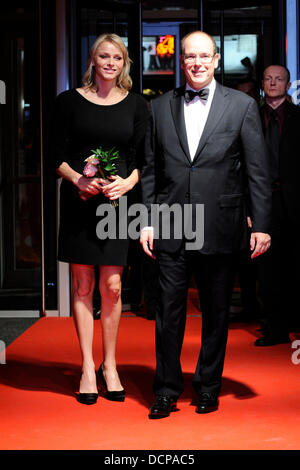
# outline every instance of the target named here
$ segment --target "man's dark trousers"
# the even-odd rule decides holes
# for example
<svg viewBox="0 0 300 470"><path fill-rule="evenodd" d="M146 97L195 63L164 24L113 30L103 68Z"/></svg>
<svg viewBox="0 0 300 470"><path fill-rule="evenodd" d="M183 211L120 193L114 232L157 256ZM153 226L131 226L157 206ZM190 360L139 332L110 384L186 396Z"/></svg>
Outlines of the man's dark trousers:
<svg viewBox="0 0 300 470"><path fill-rule="evenodd" d="M193 381L193 385L197 393L208 392L218 395L220 390L228 332L228 317L233 286L234 270L233 254L219 255L203 255L196 251L186 251L183 244L180 250L175 253L158 252L161 301L157 314L156 329L156 358L157 364L154 385L154 394L159 395L169 395L176 400L183 391L184 384L180 361L180 357L184 335L186 320L187 293L191 276L195 275L195 280L198 288L202 315L202 333L201 348Z"/></svg>

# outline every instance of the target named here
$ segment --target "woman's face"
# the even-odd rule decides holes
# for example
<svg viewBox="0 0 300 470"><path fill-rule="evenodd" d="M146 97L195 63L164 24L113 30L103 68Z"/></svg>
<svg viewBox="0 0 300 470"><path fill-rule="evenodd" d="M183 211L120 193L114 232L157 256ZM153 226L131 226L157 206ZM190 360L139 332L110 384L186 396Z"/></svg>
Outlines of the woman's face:
<svg viewBox="0 0 300 470"><path fill-rule="evenodd" d="M95 67L96 72L96 76L101 79L107 81L116 81L118 77L122 71L124 65L124 61L122 52L120 48L115 44L107 41L103 41L98 47L94 55L93 64Z"/></svg>

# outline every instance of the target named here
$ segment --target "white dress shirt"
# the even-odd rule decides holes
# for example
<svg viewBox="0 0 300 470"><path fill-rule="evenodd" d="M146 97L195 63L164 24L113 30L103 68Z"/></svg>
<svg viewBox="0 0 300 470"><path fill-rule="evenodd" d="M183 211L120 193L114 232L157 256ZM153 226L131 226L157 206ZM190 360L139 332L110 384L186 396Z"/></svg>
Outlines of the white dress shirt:
<svg viewBox="0 0 300 470"><path fill-rule="evenodd" d="M194 158L204 127L206 123L209 112L216 87L216 83L214 77L208 86L203 88L208 88L209 92L208 99L204 100L197 96L193 100L188 103L184 100L184 114L186 129L188 143L191 160ZM192 89L187 83L186 88L195 91L200 91Z"/></svg>
<svg viewBox="0 0 300 470"><path fill-rule="evenodd" d="M184 100L184 116L188 143L191 160L194 158L204 127L206 123L209 112L216 87L216 83L214 77L208 86L204 87L209 89L209 94L207 100L202 100L200 97L196 96L193 100L188 103ZM199 91L192 88L187 84L185 89L190 89L194 91ZM141 230L152 229L153 231L153 227L147 226Z"/></svg>

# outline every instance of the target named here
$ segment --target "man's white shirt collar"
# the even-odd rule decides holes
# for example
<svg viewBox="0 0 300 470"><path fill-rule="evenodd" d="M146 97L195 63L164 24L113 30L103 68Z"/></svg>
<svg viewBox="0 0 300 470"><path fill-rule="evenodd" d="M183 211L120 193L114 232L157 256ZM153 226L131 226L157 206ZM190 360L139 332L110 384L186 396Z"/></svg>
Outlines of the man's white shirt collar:
<svg viewBox="0 0 300 470"><path fill-rule="evenodd" d="M208 85L202 88L208 88L209 92L208 99L204 100L197 96L192 100L188 103L184 100L184 114L186 129L188 143L190 154L191 159L193 160L204 128L207 120L214 94L216 86L216 82L214 78ZM193 88L186 84L186 89L190 89L194 91L200 91L198 90L193 90Z"/></svg>

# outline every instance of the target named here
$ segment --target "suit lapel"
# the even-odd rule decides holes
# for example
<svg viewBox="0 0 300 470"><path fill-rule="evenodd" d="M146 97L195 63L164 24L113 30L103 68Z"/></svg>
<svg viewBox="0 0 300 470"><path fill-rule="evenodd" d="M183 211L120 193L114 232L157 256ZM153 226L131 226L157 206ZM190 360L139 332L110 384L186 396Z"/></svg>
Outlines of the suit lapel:
<svg viewBox="0 0 300 470"><path fill-rule="evenodd" d="M171 110L176 130L181 146L186 157L191 164L191 159L189 151L186 130L184 115L184 98L181 92L182 88L185 88L185 86L179 89L175 89L173 96L170 101Z"/></svg>
<svg viewBox="0 0 300 470"><path fill-rule="evenodd" d="M216 83L216 87L210 110L208 116L202 135L200 139L198 147L193 161L195 162L199 156L205 145L207 140L210 136L214 130L218 123L222 117L227 107L227 97L228 91L218 83Z"/></svg>

